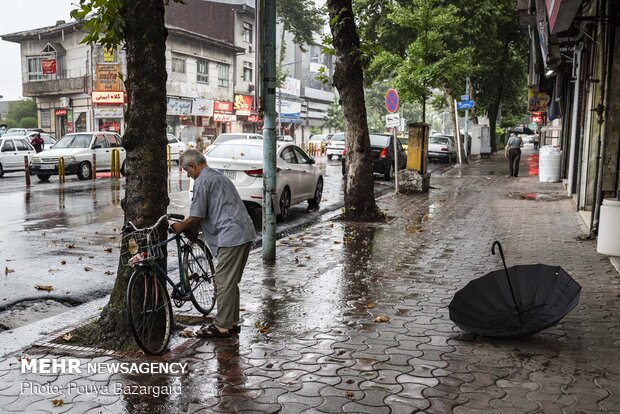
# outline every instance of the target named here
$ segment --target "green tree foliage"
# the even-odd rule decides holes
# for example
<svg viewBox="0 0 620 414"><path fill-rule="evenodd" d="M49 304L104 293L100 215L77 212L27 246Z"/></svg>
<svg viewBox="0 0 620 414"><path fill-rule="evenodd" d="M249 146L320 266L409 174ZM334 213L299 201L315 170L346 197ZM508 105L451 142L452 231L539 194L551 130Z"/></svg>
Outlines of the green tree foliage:
<svg viewBox="0 0 620 414"><path fill-rule="evenodd" d="M35 99L25 99L10 103L5 120L9 128L13 127L32 128L37 127L37 107ZM34 125L32 125L32 118L34 118Z"/></svg>
<svg viewBox="0 0 620 414"><path fill-rule="evenodd" d="M333 131L344 131L344 126L343 113L341 105L337 102L332 102L329 106L327 110L327 114L325 120L324 126L329 128Z"/></svg>

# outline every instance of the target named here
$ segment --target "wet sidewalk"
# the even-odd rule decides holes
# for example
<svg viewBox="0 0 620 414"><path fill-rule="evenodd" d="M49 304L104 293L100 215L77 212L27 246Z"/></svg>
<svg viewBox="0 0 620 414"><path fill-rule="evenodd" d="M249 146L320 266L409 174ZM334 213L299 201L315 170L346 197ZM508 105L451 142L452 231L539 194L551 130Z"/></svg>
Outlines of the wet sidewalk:
<svg viewBox="0 0 620 414"><path fill-rule="evenodd" d="M506 161L499 155L452 169L446 176L432 176L430 193L416 196L386 195L377 201L391 220L378 224L345 223L334 217L278 242L277 264L265 268L259 250L252 253L241 284L243 327L238 338L200 340L168 361L188 364L185 373L163 375L87 373L77 374L22 374L17 354L0 361L0 412L164 412L270 412L299 413L303 412L408 413L418 410L429 413L535 413L620 412L620 277L606 256L596 254L596 242L578 239L586 230L560 183L539 183L536 175L514 178L506 176ZM448 305L454 293L472 279L501 267L500 258L489 253L493 240L501 240L508 265L540 262L563 266L582 286L581 302L562 322L542 333L520 340L489 340L464 333L448 319ZM24 353L30 358L77 355L81 362L153 362L158 358L130 359L32 348ZM530 173L524 153L521 173ZM62 400L62 406L53 406L52 400Z"/></svg>

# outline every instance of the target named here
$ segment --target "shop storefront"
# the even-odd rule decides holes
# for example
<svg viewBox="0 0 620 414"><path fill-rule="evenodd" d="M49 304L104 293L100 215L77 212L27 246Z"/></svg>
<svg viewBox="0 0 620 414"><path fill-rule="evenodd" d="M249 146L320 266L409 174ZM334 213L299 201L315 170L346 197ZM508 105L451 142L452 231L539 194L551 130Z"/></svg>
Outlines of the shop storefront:
<svg viewBox="0 0 620 414"><path fill-rule="evenodd" d="M122 135L124 132L124 103L125 99L124 92L120 91L105 92L99 91L93 91L92 96L93 108L93 112L95 120L95 131L108 131L115 132Z"/></svg>
<svg viewBox="0 0 620 414"><path fill-rule="evenodd" d="M167 108L166 117L167 131L178 137L181 137L181 126L184 130L189 125L193 124L191 117L192 100L174 97L167 97Z"/></svg>
<svg viewBox="0 0 620 414"><path fill-rule="evenodd" d="M253 97L248 95L235 95L234 109L239 131L245 133L254 133L258 131L260 119L257 112L253 110Z"/></svg>
<svg viewBox="0 0 620 414"><path fill-rule="evenodd" d="M233 103L226 101L215 101L213 109L213 121L214 125L210 125L215 127L216 136L221 133L232 132L232 124L236 119L233 113Z"/></svg>

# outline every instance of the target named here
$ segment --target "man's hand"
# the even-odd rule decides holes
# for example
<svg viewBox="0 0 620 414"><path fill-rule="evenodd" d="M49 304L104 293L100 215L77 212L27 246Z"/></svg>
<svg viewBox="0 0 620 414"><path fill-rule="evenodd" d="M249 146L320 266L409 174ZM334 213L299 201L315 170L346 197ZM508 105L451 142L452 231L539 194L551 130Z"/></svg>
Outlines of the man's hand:
<svg viewBox="0 0 620 414"><path fill-rule="evenodd" d="M175 222L170 225L170 227L175 234L179 234L184 230L184 226L182 222Z"/></svg>

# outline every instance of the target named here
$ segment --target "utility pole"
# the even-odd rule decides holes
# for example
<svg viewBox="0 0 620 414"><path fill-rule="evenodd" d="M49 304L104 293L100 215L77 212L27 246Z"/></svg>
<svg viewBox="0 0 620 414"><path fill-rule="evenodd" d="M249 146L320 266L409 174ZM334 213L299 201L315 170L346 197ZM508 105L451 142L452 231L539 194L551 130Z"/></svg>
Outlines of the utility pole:
<svg viewBox="0 0 620 414"><path fill-rule="evenodd" d="M264 112L263 117L264 121L263 138L263 198L262 221L262 254L264 262L273 263L276 257L275 251L276 219L274 208L274 198L276 194L276 132L275 128L276 112L276 0L261 0L264 5L261 9L263 13L263 46L262 56L264 56L263 67Z"/></svg>
<svg viewBox="0 0 620 414"><path fill-rule="evenodd" d="M466 109L465 112L464 138L464 147L465 157L467 157L468 149L468 143L467 136L468 138L469 118L469 109ZM471 78L467 77L466 82L466 88L465 95L467 95L469 100L470 90L470 79ZM459 134L460 136L460 131Z"/></svg>

